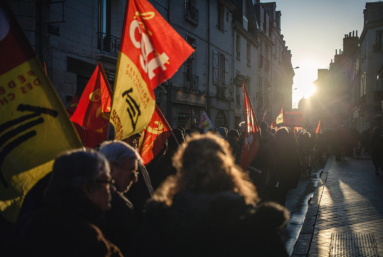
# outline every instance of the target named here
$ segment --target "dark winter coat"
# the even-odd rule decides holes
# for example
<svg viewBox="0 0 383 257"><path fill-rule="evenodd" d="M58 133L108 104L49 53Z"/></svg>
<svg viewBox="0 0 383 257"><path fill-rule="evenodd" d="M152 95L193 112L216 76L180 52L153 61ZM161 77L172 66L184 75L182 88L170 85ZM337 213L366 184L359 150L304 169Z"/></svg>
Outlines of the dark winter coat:
<svg viewBox="0 0 383 257"><path fill-rule="evenodd" d="M370 140L370 147L372 159L376 159L383 158L383 138L381 135L377 134L373 134Z"/></svg>
<svg viewBox="0 0 383 257"><path fill-rule="evenodd" d="M128 244L132 242L136 235L138 231L138 224L135 215L134 209L132 203L120 192L115 192L112 196L112 200L111 202L112 208L108 211L105 214L98 225L104 234L107 239L114 244L119 247L124 256L129 256L129 248Z"/></svg>
<svg viewBox="0 0 383 257"><path fill-rule="evenodd" d="M174 195L173 204L169 207L162 203L151 201L147 206L144 226L136 247L143 250L136 255L143 256L271 256L288 256L277 232L279 228L285 224L287 220L284 209L279 209L273 205L265 204L255 208L245 204L243 197L236 193L229 191L209 194L205 193L184 192Z"/></svg>
<svg viewBox="0 0 383 257"><path fill-rule="evenodd" d="M78 199L78 197L67 197L67 200L61 200L54 203L50 203L44 208L36 213L28 225L26 235L15 249L12 256L66 256L123 256L117 247L105 239L104 235L97 226L93 225L101 214L101 210L88 199Z"/></svg>

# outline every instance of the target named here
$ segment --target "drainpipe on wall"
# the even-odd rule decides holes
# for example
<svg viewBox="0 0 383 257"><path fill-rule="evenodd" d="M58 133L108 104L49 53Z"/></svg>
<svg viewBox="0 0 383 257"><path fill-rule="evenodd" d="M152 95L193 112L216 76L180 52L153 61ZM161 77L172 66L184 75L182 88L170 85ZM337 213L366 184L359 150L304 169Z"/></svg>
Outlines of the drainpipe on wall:
<svg viewBox="0 0 383 257"><path fill-rule="evenodd" d="M207 81L206 98L206 109L208 117L212 118L211 115L210 104L209 100L210 96L209 88L210 80L210 0L208 0L207 3L207 12L208 26L207 33L208 50L207 63L208 61L207 68L208 66L207 75Z"/></svg>

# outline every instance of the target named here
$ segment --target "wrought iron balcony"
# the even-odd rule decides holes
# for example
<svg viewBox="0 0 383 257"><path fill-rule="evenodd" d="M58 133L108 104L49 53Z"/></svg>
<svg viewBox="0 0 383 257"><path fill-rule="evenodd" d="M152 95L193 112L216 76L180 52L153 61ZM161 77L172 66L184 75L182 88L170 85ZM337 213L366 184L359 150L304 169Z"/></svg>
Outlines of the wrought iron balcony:
<svg viewBox="0 0 383 257"><path fill-rule="evenodd" d="M199 87L199 77L195 75L193 75L187 72L184 72L184 84L187 90L193 91L197 91Z"/></svg>
<svg viewBox="0 0 383 257"><path fill-rule="evenodd" d="M224 100L225 96L225 87L217 86L217 97L219 98L223 98Z"/></svg>
<svg viewBox="0 0 383 257"><path fill-rule="evenodd" d="M185 20L189 21L190 22L195 25L198 25L198 9L186 3L188 2L186 0L185 5L185 11L184 16Z"/></svg>
<svg viewBox="0 0 383 257"><path fill-rule="evenodd" d="M97 35L98 40L97 45L98 53L109 55L114 57L118 57L119 48L120 44L120 38L111 35L106 33L98 32Z"/></svg>

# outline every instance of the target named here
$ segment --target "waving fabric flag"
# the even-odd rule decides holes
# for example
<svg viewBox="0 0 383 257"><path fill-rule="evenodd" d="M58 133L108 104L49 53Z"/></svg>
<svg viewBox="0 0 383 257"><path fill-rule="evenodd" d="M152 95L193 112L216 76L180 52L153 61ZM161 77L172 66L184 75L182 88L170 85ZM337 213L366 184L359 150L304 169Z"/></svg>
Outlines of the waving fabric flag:
<svg viewBox="0 0 383 257"><path fill-rule="evenodd" d="M143 160L144 165L148 164L161 150L163 147L167 138L172 134L172 130L166 119L157 105L156 106L152 118L150 122L147 127L143 131L140 140L138 149L141 156Z"/></svg>
<svg viewBox="0 0 383 257"><path fill-rule="evenodd" d="M246 127L244 140L242 148L242 152L240 164L243 170L247 170L248 167L253 160L256 156L260 148L260 144L259 129L254 111L244 83L242 85L243 90L243 94L244 112L246 115L245 121Z"/></svg>
<svg viewBox="0 0 383 257"><path fill-rule="evenodd" d="M202 114L199 126L200 129L204 130L204 132L205 132L214 127L213 123L211 121L207 115L206 112L202 112L204 113Z"/></svg>
<svg viewBox="0 0 383 257"><path fill-rule="evenodd" d="M322 134L321 124L321 120L319 120L316 131L315 132L317 135L318 133Z"/></svg>
<svg viewBox="0 0 383 257"><path fill-rule="evenodd" d="M287 127L302 127L303 121L303 112L287 112L287 110L284 114L283 119L283 125Z"/></svg>
<svg viewBox="0 0 383 257"><path fill-rule="evenodd" d="M26 194L37 182L51 171L54 160L59 153L70 149L83 147L68 116L65 109L38 59L6 1L0 1L0 139L0 213L10 221L15 222Z"/></svg>
<svg viewBox="0 0 383 257"><path fill-rule="evenodd" d="M281 111L276 120L276 124L282 124L284 120L283 119L283 108L282 106Z"/></svg>
<svg viewBox="0 0 383 257"><path fill-rule="evenodd" d="M178 69L194 50L162 17L152 5L146 0L130 0L126 10L117 67L116 81L113 99L113 103L111 115L111 123L115 126L116 139L123 139L140 131L147 126L151 119L155 106L155 99L153 90L159 85L171 77Z"/></svg>
<svg viewBox="0 0 383 257"><path fill-rule="evenodd" d="M97 66L86 86L75 111L71 118L71 120L87 130L84 140L84 146L91 148L96 146L107 139L109 120L111 105L111 99L112 91L104 71L100 62L99 61Z"/></svg>

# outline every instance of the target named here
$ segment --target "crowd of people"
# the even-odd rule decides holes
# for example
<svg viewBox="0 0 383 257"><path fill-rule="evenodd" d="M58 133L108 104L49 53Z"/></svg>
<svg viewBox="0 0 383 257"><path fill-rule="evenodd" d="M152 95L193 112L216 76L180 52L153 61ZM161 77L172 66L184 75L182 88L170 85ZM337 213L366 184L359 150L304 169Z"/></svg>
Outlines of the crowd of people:
<svg viewBox="0 0 383 257"><path fill-rule="evenodd" d="M246 123L242 122L237 131L224 128L212 129L204 135L197 127L173 129L174 136L169 137L162 151L145 167L137 150L140 133L121 141L106 141L96 150L75 150L63 153L56 158L52 172L43 179L28 193L16 223L7 227L3 247L14 256L254 256L289 256L278 232L288 223L289 213L284 206L288 191L298 185L305 158L316 150L316 159L333 154L338 157L370 150L375 154L378 150L364 141L363 135L356 136L355 131L342 128L333 132L329 130L322 135L307 130L295 131L289 128L270 129L265 121L260 124L260 150L245 172L240 165ZM374 130L375 142L382 132Z"/></svg>

